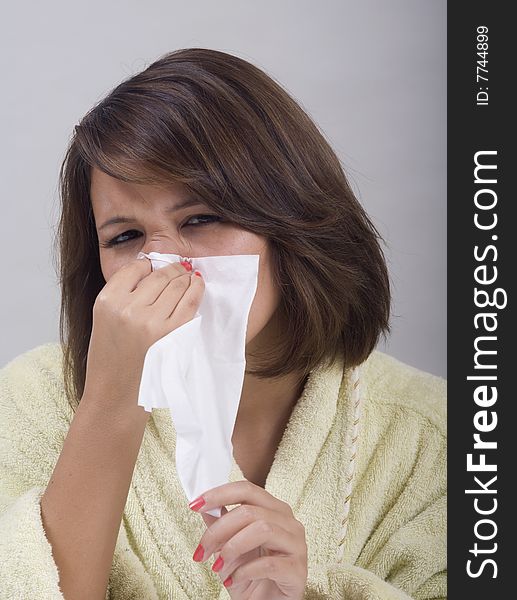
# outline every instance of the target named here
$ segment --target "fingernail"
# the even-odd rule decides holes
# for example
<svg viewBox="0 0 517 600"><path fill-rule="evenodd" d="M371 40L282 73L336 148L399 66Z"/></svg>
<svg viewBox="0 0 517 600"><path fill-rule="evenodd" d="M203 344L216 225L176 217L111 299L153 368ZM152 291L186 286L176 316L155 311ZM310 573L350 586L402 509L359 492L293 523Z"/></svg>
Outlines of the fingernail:
<svg viewBox="0 0 517 600"><path fill-rule="evenodd" d="M215 572L217 572L221 570L223 566L224 562L223 558L220 556L219 556L212 566L212 570Z"/></svg>
<svg viewBox="0 0 517 600"><path fill-rule="evenodd" d="M196 549L193 556L193 560L197 562L201 561L203 560L204 550L203 546L200 544L199 544Z"/></svg>
<svg viewBox="0 0 517 600"><path fill-rule="evenodd" d="M192 267L193 268L191 263L187 261L180 261L183 266L184 266L187 271L192 271Z"/></svg>
<svg viewBox="0 0 517 600"><path fill-rule="evenodd" d="M197 511L203 506L206 504L206 503L203 497L201 496L189 503L189 506L192 510Z"/></svg>
<svg viewBox="0 0 517 600"><path fill-rule="evenodd" d="M223 583L225 587L228 587L232 585L232 579L230 575Z"/></svg>
<svg viewBox="0 0 517 600"><path fill-rule="evenodd" d="M194 275L201 277L202 277L201 273L200 272L196 270L194 273Z"/></svg>

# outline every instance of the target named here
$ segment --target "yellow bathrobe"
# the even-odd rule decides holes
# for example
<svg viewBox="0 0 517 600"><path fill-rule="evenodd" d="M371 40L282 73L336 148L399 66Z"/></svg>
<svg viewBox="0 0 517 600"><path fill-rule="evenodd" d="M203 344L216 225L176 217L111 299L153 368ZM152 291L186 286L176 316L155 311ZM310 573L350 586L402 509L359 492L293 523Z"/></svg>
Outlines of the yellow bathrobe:
<svg viewBox="0 0 517 600"><path fill-rule="evenodd" d="M281 440L265 485L267 491L290 505L297 519L305 526L309 571L304 600L339 599L358 600L446 599L446 381L407 365L377 350L357 370L344 370L340 360L327 369L317 368L311 373ZM62 600L58 571L42 525L39 501L57 461L73 415L64 395L61 371L61 346L50 342L19 355L0 370L0 600ZM226 599L230 597L219 576L211 570L213 558L203 563L194 562L191 557L206 527L201 516L191 511L175 471L175 432L168 409L154 409L146 426L121 523L106 598L111 600ZM234 460L229 481L245 479Z"/></svg>

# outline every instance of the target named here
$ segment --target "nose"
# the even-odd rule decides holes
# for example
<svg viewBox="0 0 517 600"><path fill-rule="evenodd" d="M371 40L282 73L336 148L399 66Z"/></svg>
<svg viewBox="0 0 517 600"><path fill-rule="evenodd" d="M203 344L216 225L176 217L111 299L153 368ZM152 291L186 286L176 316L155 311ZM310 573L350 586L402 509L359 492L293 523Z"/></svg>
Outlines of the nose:
<svg viewBox="0 0 517 600"><path fill-rule="evenodd" d="M193 250L188 248L186 244L168 239L164 239L162 240L150 240L141 248L141 252L148 254L152 252L156 252L162 254L174 254L183 257L190 257Z"/></svg>

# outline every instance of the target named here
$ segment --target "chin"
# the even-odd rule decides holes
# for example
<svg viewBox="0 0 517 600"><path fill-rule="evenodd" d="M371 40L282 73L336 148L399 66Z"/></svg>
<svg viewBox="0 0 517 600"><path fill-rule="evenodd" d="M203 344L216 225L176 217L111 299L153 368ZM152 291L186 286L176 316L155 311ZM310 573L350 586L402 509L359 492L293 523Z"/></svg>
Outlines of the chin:
<svg viewBox="0 0 517 600"><path fill-rule="evenodd" d="M262 323L258 324L249 325L246 334L246 340L245 344L247 352L253 350L254 348L269 344L271 340L270 339L278 325L276 321L276 311L275 310L268 319Z"/></svg>

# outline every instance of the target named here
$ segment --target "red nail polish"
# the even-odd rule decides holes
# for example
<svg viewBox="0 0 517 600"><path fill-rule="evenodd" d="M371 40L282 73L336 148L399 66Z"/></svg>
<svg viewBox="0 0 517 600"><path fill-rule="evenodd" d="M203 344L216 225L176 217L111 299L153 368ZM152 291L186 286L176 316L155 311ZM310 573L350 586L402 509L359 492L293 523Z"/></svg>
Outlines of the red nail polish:
<svg viewBox="0 0 517 600"><path fill-rule="evenodd" d="M183 266L184 266L187 271L192 271L192 267L193 268L191 263L187 261L180 261Z"/></svg>
<svg viewBox="0 0 517 600"><path fill-rule="evenodd" d="M215 572L219 572L222 568L224 564L224 561L222 557L220 556L219 556L212 566L212 570Z"/></svg>
<svg viewBox="0 0 517 600"><path fill-rule="evenodd" d="M202 545L200 544L199 544L195 551L193 556L193 560L197 562L202 561L204 553L204 549Z"/></svg>
<svg viewBox="0 0 517 600"><path fill-rule="evenodd" d="M202 496L198 498L189 503L189 506L192 510L197 511L203 506L207 503L206 502Z"/></svg>
<svg viewBox="0 0 517 600"><path fill-rule="evenodd" d="M201 277L202 277L201 273L200 272L196 270L194 273L194 275Z"/></svg>
<svg viewBox="0 0 517 600"><path fill-rule="evenodd" d="M223 583L225 587L228 587L232 585L232 579L230 575Z"/></svg>

